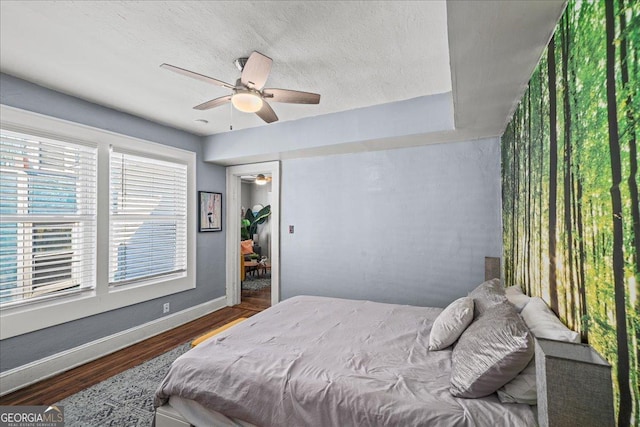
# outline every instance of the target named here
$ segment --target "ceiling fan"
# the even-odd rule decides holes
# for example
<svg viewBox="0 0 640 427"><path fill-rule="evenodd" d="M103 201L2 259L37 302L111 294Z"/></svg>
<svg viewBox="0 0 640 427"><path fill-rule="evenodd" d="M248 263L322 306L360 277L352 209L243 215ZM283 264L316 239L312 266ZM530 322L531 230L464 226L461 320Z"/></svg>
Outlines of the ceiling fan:
<svg viewBox="0 0 640 427"><path fill-rule="evenodd" d="M320 100L320 94L285 89L269 88L264 88L272 66L272 59L258 52L254 51L248 58L237 58L235 64L241 72L241 76L234 85L197 73L178 67L164 63L159 66L186 76L227 88L232 90L232 94L210 100L194 107L198 110L205 110L220 106L231 102L234 107L242 112L255 113L268 124L277 121L278 117L267 101L270 100L275 102L305 104L318 104Z"/></svg>

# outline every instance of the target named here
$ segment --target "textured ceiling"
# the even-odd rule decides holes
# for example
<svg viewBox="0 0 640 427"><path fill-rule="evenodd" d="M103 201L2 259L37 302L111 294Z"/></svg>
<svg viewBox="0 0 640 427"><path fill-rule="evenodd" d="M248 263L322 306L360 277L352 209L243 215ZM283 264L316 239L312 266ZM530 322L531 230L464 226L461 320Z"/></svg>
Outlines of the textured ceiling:
<svg viewBox="0 0 640 427"><path fill-rule="evenodd" d="M446 3L442 1L361 2L349 1L244 2L202 1L185 2L171 1L0 1L0 71L76 97L201 135L228 131L230 123L237 129L266 125L256 116L233 111L227 106L203 112L191 109L197 104L227 94L228 90L158 68L165 62L234 84L239 73L232 62L256 50L272 58L274 63L266 86L316 92L322 95L320 105L271 104L282 121L291 120L451 91ZM204 125L196 119L208 120Z"/></svg>

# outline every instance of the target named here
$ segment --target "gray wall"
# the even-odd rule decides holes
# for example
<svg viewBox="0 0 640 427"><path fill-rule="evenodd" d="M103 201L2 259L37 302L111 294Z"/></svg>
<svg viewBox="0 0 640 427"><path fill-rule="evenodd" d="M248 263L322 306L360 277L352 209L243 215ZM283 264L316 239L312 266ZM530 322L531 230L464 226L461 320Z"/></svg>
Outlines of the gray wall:
<svg viewBox="0 0 640 427"><path fill-rule="evenodd" d="M179 311L225 295L225 230L217 233L197 233L197 285L196 289L127 307L0 341L0 371L4 371L162 317L162 303L171 302L171 312ZM7 105L104 129L196 152L197 156L197 189L225 193L225 168L203 162L200 137L56 92L5 74L0 74L0 103Z"/></svg>
<svg viewBox="0 0 640 427"><path fill-rule="evenodd" d="M289 160L282 162L281 223L281 294L283 299L302 294L308 294L432 306L443 306L465 294L484 280L484 256L500 257L502 251L501 232L500 149L498 137L477 141L432 145L413 148ZM288 234L288 225L295 225L295 234Z"/></svg>
<svg viewBox="0 0 640 427"><path fill-rule="evenodd" d="M253 206L252 197L252 186L254 186L254 184L248 183L242 183L241 186L241 207L245 209L249 209Z"/></svg>
<svg viewBox="0 0 640 427"><path fill-rule="evenodd" d="M501 255L500 174L499 139L485 140L282 161L281 194L281 294L284 299L299 294L313 294L401 303L442 306L467 292L482 281L484 257ZM109 312L2 341L0 345L0 372L162 317L161 302L170 301L173 312L225 295L225 234L219 233L199 233L197 237L197 289ZM116 132L194 151L198 155L197 190L225 192L225 169L204 162L199 137L40 87L0 73L0 103ZM295 234L288 234L289 224L295 225Z"/></svg>
<svg viewBox="0 0 640 427"><path fill-rule="evenodd" d="M336 153L359 151L391 145L395 148L400 144L416 145L414 136L426 134L444 134L454 129L453 99L451 92L419 97L411 99L288 121L281 121L265 126L215 134L204 138L204 153L206 161L235 164L317 155L318 152L332 151Z"/></svg>

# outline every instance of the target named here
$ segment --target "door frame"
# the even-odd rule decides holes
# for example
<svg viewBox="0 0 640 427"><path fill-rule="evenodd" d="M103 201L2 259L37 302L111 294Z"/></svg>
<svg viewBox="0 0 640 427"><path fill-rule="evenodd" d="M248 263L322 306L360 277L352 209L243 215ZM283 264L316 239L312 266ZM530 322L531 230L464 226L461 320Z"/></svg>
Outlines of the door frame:
<svg viewBox="0 0 640 427"><path fill-rule="evenodd" d="M280 252L279 248L280 244L280 161L267 162L232 166L226 167L226 192L227 198L226 211L226 298L228 306L238 305L241 301L240 260L241 183L241 175L271 174L272 179L271 214L269 221L271 228L270 250L271 256L271 305L274 305L280 301Z"/></svg>

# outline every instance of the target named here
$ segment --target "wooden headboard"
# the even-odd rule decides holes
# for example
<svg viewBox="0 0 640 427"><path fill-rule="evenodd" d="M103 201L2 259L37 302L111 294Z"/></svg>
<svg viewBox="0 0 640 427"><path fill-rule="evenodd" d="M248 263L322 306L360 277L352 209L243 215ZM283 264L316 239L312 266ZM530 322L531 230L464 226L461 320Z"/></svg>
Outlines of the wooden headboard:
<svg viewBox="0 0 640 427"><path fill-rule="evenodd" d="M490 280L496 278L501 278L500 257L485 257L485 281Z"/></svg>

